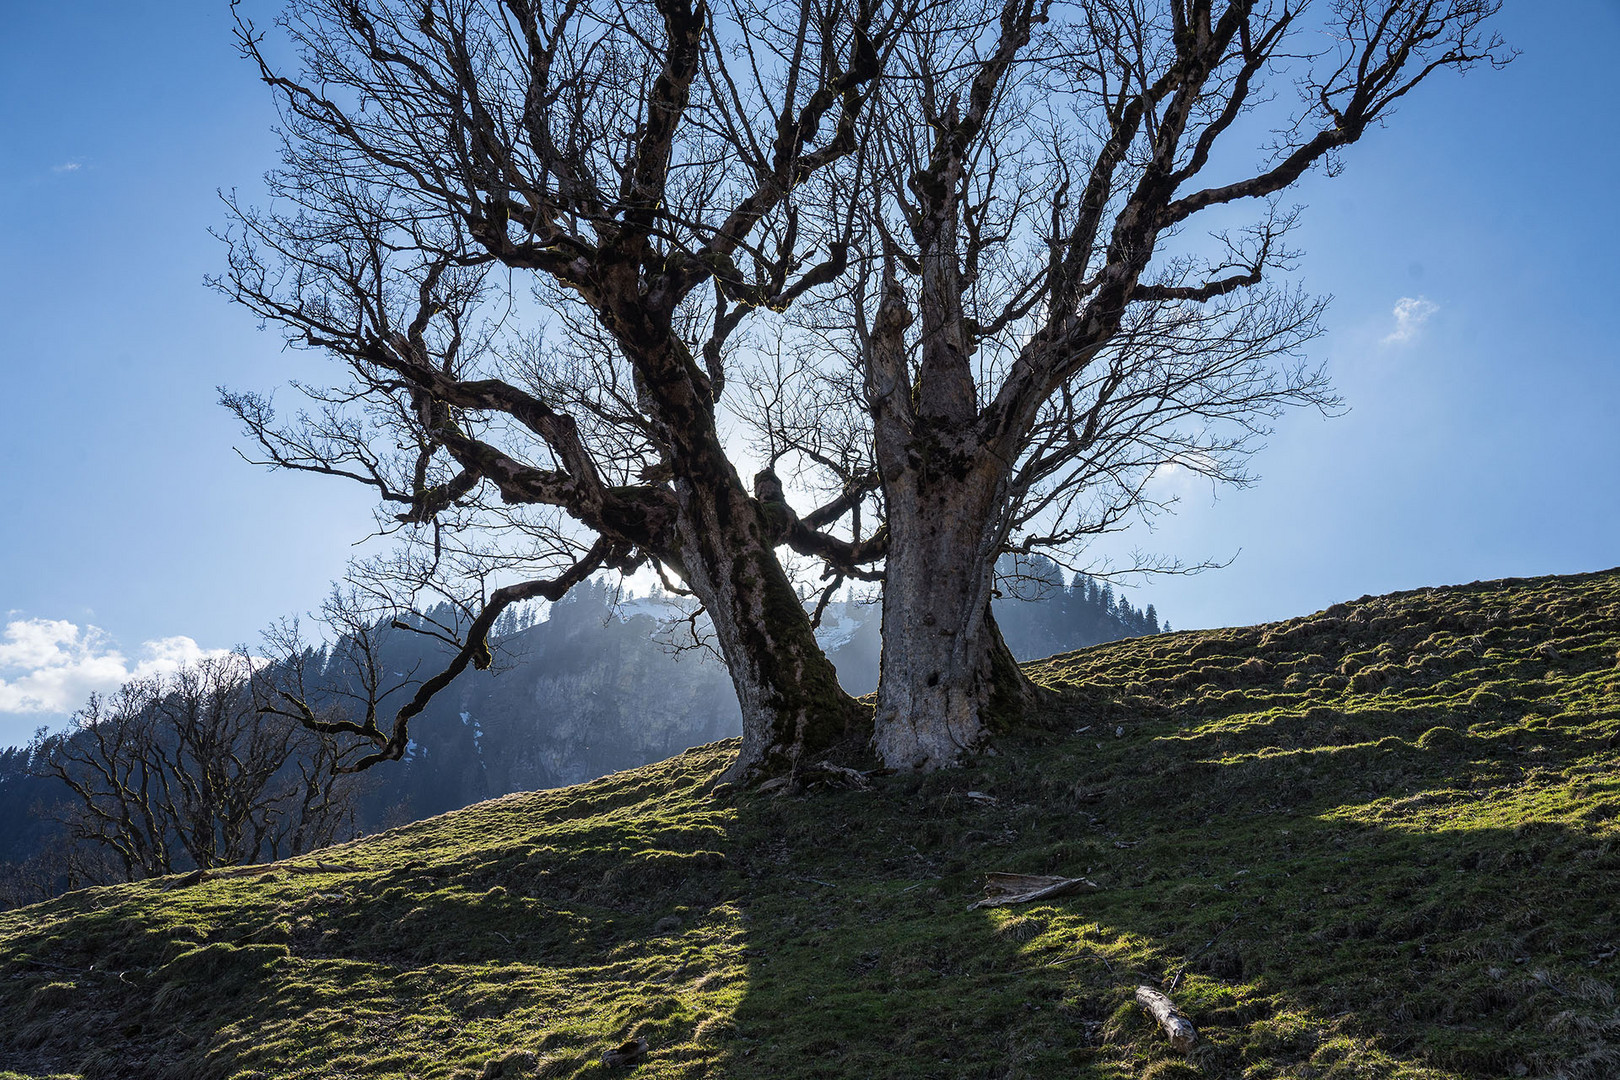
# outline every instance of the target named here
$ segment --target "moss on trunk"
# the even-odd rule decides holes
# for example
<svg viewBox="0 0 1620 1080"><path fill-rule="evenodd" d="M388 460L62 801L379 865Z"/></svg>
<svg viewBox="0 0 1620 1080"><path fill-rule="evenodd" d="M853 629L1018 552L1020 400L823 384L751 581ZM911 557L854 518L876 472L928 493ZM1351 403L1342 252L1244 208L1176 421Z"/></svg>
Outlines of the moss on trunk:
<svg viewBox="0 0 1620 1080"><path fill-rule="evenodd" d="M985 705L981 709L981 718L986 729L993 733L1005 733L1026 722L1033 714L1040 701L1041 689L1026 674L1008 647L991 612L987 610L985 617L986 627L984 638L984 664L988 671L986 681L988 688Z"/></svg>

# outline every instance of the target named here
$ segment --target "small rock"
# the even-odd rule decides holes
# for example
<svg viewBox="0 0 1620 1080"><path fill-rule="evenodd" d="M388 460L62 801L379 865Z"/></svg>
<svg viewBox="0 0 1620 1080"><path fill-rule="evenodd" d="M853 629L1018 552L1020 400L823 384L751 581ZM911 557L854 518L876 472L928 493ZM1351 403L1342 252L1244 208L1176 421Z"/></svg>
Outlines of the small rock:
<svg viewBox="0 0 1620 1080"><path fill-rule="evenodd" d="M684 926L682 921L678 916L670 915L658 920L653 926L654 933L661 934L671 933L679 930Z"/></svg>
<svg viewBox="0 0 1620 1080"><path fill-rule="evenodd" d="M637 1064L646 1057L649 1042L644 1038L639 1037L628 1041L602 1054L602 1062L609 1067L624 1067Z"/></svg>

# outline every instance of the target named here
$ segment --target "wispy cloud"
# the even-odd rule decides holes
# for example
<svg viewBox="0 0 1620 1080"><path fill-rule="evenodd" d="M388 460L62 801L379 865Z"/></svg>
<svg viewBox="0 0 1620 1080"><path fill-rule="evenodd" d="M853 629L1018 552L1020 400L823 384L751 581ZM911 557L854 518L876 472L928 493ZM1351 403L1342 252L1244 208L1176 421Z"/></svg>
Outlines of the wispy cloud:
<svg viewBox="0 0 1620 1080"><path fill-rule="evenodd" d="M205 657L225 655L226 650L206 650L189 637L177 636L143 642L138 659L130 660L104 632L94 626L81 627L69 621L33 618L10 621L0 636L0 714L64 714L81 707L92 692L109 692L130 679L170 674Z"/></svg>
<svg viewBox="0 0 1620 1080"><path fill-rule="evenodd" d="M1398 300L1393 309L1395 324L1394 329L1381 340L1383 344L1402 344L1412 341L1426 321L1439 310L1439 306L1422 296L1414 298L1410 297L1403 297Z"/></svg>
<svg viewBox="0 0 1620 1080"><path fill-rule="evenodd" d="M83 167L82 162L76 161L68 161L51 167L51 172L59 174L71 173L78 171Z"/></svg>

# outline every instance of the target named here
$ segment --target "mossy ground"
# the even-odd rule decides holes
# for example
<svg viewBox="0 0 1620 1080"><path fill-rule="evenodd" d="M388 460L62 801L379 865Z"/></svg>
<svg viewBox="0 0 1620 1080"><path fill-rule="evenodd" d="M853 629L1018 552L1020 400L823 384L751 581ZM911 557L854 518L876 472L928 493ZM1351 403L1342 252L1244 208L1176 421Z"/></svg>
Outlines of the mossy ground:
<svg viewBox="0 0 1620 1080"><path fill-rule="evenodd" d="M0 916L0 1072L97 1077L586 1077L610 1074L601 1051L637 1035L652 1047L636 1074L649 1077L1571 1077L1620 1077L1620 928L1615 921L1620 879L1620 571L1579 577L1500 582L1366 599L1271 627L1173 634L1110 644L1038 664L1033 675L1060 692L1043 729L1001 738L997 752L958 770L877 781L873 790L760 794L715 787L732 749L725 743L575 788L501 799L321 853L358 870L117 886ZM1031 906L967 911L986 871L1088 875L1103 889ZM1204 1038L1189 1059L1174 1054L1130 998L1137 983L1171 984Z"/></svg>

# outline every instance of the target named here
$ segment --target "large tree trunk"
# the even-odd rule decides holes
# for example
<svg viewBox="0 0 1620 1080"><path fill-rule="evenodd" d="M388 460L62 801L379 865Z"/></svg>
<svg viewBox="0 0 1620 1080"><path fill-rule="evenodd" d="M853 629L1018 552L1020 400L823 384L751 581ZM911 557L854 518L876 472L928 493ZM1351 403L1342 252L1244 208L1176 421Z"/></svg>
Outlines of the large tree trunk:
<svg viewBox="0 0 1620 1080"><path fill-rule="evenodd" d="M675 566L707 611L741 705L743 734L739 759L727 775L738 780L788 773L844 743L864 741L867 712L841 688L833 666L816 642L810 618L775 554L775 542L760 503L746 491L720 439L712 388L683 341L669 329L669 313L638 303L620 309L610 323L638 372L642 402L660 431L673 475L673 488L679 508L674 529L676 550L658 553Z"/></svg>
<svg viewBox="0 0 1620 1080"><path fill-rule="evenodd" d="M998 484L980 468L962 477L936 475L926 480L910 469L887 486L890 534L883 602L883 642L874 743L885 766L928 770L957 763L962 754L981 744L989 732L1015 721L1033 702L1033 688L1012 657L990 613L995 561L1000 549Z"/></svg>
<svg viewBox="0 0 1620 1080"><path fill-rule="evenodd" d="M787 773L841 745L863 741L866 711L841 688L833 666L816 642L810 620L772 548L755 504L737 487L705 490L677 481L677 490L683 509L679 525L682 563L688 585L704 604L738 696L742 714L742 749L730 776L739 779Z"/></svg>
<svg viewBox="0 0 1620 1080"><path fill-rule="evenodd" d="M1004 544L1011 460L987 453L977 425L979 407L959 248L962 159L953 115L939 118L928 167L910 178L924 208L910 226L919 251L920 287L914 314L890 267L885 270L884 293L869 337L866 395L873 414L876 457L887 506L888 543L885 567L883 641L874 743L886 766L929 770L953 764L984 740L994 707L1016 709L1030 695L1028 684L1012 659L990 613L995 562ZM905 331L918 318L916 378Z"/></svg>
<svg viewBox="0 0 1620 1080"><path fill-rule="evenodd" d="M655 345L644 352L637 368L657 391L646 395L662 420L673 467L677 505L675 552L666 552L707 611L742 708L742 752L728 775L735 779L784 774L844 743L863 741L865 709L839 687L838 676L817 642L809 616L782 567L761 503L746 491L721 442L706 384L679 338L652 331Z"/></svg>

